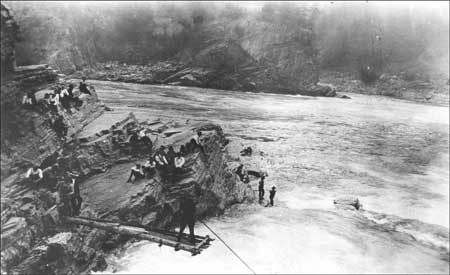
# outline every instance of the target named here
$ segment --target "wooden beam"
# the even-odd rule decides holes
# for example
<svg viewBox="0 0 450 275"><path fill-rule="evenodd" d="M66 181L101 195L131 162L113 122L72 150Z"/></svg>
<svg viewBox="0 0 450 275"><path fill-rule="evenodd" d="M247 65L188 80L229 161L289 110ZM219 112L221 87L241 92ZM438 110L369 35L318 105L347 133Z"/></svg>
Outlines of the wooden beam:
<svg viewBox="0 0 450 275"><path fill-rule="evenodd" d="M65 216L64 220L71 223L97 228L107 231L131 236L141 239L148 240L159 244L168 246L173 247L177 250L179 249L191 252L194 255L199 254L203 248L206 248L209 244L210 239L209 236L204 237L195 236L200 239L200 242L196 244L188 244L176 241L176 237L171 231L169 236L164 236L164 232L153 232L144 228L140 227L133 226L127 225L123 225L117 222L99 221L94 220L80 217L73 217Z"/></svg>

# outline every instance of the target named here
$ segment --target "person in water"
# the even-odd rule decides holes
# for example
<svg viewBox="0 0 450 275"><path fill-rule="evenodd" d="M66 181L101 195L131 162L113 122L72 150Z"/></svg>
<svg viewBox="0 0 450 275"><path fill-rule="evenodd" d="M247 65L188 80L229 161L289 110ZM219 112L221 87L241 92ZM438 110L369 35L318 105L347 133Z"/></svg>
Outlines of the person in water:
<svg viewBox="0 0 450 275"><path fill-rule="evenodd" d="M134 182L136 180L144 178L144 173L141 168L141 165L137 163L136 163L135 167L132 168L130 174L129 179L128 177L127 183L130 182ZM133 176L135 178L132 180Z"/></svg>
<svg viewBox="0 0 450 275"><path fill-rule="evenodd" d="M266 207L270 205L271 206L275 205L274 204L274 199L276 192L276 188L277 187L273 186L269 193L269 197L270 201L269 202L266 206Z"/></svg>
<svg viewBox="0 0 450 275"><path fill-rule="evenodd" d="M34 184L38 184L43 178L43 173L42 169L39 168L39 166L35 165L34 166L30 168L27 172L25 177Z"/></svg>
<svg viewBox="0 0 450 275"><path fill-rule="evenodd" d="M265 191L264 190L264 184L265 176L263 176L265 175L261 176L259 183L258 189L259 193L259 201L262 201L264 198Z"/></svg>
<svg viewBox="0 0 450 275"><path fill-rule="evenodd" d="M181 213L180 218L180 230L177 237L177 241L180 242L185 228L186 228L186 224L189 228L189 235L190 235L189 239L192 244L196 243L195 242L194 228L195 220L195 216L196 208L195 203L193 199L188 197L182 197L180 200L180 209Z"/></svg>

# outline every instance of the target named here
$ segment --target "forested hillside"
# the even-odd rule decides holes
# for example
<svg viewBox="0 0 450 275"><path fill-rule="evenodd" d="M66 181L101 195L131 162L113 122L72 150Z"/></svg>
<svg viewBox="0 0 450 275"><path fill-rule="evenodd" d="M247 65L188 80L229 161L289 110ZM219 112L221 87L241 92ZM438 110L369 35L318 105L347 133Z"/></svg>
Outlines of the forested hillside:
<svg viewBox="0 0 450 275"><path fill-rule="evenodd" d="M369 67L376 79L386 72L395 73L406 72L415 78L437 72L448 79L448 53L449 43L448 4L445 11L445 4L383 3L362 2L346 3L276 3L272 2L248 4L204 2L189 3L177 2L137 2L127 3L117 2L105 4L98 2L89 3L69 2L62 3L50 2L15 2L5 1L12 9L21 31L23 40L17 46L17 61L19 65L42 63L47 63L67 74L87 68L95 68L99 62L105 63L115 61L121 63L140 65L150 65L160 61L172 61L204 67L219 65L204 64L205 59L199 61L199 57L207 50L222 43L232 43L241 47L253 60L245 60L245 67L262 66L267 72L251 79L264 79L270 76L290 85L308 85L317 83L320 70L335 70L352 71L365 70ZM231 67L243 67L241 63L231 63ZM229 60L229 55L225 54L222 58Z"/></svg>

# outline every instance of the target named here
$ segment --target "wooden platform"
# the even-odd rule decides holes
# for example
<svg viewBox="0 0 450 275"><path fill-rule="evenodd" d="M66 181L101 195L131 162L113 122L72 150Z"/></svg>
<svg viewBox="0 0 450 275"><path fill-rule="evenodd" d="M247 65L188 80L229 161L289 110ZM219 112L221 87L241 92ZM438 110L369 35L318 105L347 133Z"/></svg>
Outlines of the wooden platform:
<svg viewBox="0 0 450 275"><path fill-rule="evenodd" d="M193 256L201 253L202 250L207 248L214 239L211 239L207 234L205 237L196 235L194 243L189 242L189 235L183 234L180 242L177 242L177 237L178 233L173 231L157 230L150 230L140 226L123 224L104 220L81 217L63 217L64 221L70 223L93 227L120 234L128 235L140 239L148 240L157 243L161 246L164 245L174 247L176 251L181 250L191 252Z"/></svg>

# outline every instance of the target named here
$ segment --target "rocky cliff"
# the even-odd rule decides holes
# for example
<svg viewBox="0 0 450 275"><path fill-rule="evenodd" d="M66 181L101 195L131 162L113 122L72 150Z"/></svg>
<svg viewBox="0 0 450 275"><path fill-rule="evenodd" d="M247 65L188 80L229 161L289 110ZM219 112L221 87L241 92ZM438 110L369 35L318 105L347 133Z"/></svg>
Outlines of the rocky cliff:
<svg viewBox="0 0 450 275"><path fill-rule="evenodd" d="M80 174L82 196L84 201L81 216L93 218L103 218L124 223L144 225L158 229L175 227L179 210L179 198L187 195L194 196L197 201L197 217L199 218L222 213L228 205L253 199L253 192L250 186L241 182L232 169L239 164L227 152L226 146L228 142L219 126L207 123L193 124L165 123L159 120L139 122L132 114L121 119L111 119L108 112L95 119L96 115L88 108L84 108L85 116L89 117L90 123L77 131L72 127L73 137L59 146L42 148L41 155L34 158L34 162L44 167L58 165L57 174L69 171ZM83 226L77 227L66 225L55 214L55 186L44 185L34 189L24 184L23 179L24 168L16 167L2 182L2 271L14 274L33 273L77 273L105 269L104 252L119 246L128 239ZM151 131L155 149L161 145L172 146L176 149L190 140L200 130L203 134L202 142L203 150L198 149L186 156L187 173L168 179L157 173L154 177L130 183L126 183L130 169L136 161L144 161L145 154L130 155L128 150L116 146L112 141L113 132L144 129ZM95 100L89 105L98 109L104 108Z"/></svg>

